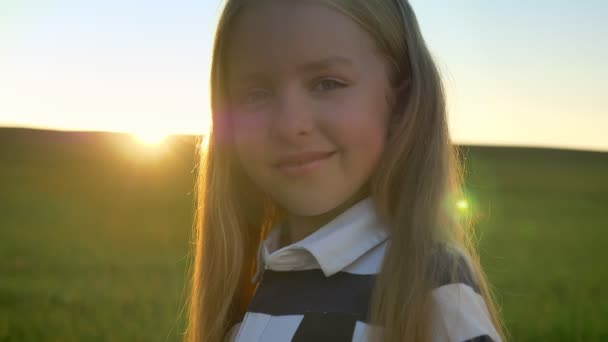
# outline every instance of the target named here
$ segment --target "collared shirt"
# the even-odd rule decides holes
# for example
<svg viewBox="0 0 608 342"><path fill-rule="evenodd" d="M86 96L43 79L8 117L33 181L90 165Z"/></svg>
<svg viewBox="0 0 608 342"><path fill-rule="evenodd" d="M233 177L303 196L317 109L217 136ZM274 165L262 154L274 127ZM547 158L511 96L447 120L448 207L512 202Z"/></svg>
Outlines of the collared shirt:
<svg viewBox="0 0 608 342"><path fill-rule="evenodd" d="M259 284L242 322L235 325L227 335L226 340L231 342L326 341L348 341L367 342L370 328L373 336L380 336L382 329L368 324L368 308L376 274L380 272L384 255L390 241L388 230L379 222L371 198L359 202L307 237L290 245L280 248L280 226L274 227L259 247L257 272L252 281ZM433 323L433 341L501 341L491 322L486 305L474 283L452 283L439 285L431 292L437 308Z"/></svg>

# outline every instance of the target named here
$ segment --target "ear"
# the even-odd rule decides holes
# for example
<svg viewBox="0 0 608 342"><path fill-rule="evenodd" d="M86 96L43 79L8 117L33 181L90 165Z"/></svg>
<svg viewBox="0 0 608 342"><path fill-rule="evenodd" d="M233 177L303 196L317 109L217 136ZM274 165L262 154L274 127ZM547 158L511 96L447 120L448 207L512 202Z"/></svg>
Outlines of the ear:
<svg viewBox="0 0 608 342"><path fill-rule="evenodd" d="M394 134L395 127L399 125L403 118L405 109L409 99L411 81L410 77L402 81L398 86L391 88L390 109L390 114L388 118L387 137L388 139Z"/></svg>
<svg viewBox="0 0 608 342"><path fill-rule="evenodd" d="M406 78L397 86L392 88L392 116L400 117L402 115L409 98L409 92L411 84L411 78Z"/></svg>

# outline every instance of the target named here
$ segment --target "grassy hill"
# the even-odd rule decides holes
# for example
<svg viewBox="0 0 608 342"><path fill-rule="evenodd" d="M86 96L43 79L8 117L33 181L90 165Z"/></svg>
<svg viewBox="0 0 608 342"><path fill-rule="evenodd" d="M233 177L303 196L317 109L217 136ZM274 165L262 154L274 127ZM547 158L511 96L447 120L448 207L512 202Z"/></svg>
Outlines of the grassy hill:
<svg viewBox="0 0 608 342"><path fill-rule="evenodd" d="M183 329L183 290L193 212L194 138L185 136L173 137L160 148L143 147L127 135L102 133L67 133L18 129L0 129L0 341L82 340L95 341L176 341ZM605 263L608 257L608 153L534 149L486 147L463 147L467 171L466 190L484 264L502 306L506 324L514 341L579 341L608 340L608 305L603 290L608 279Z"/></svg>

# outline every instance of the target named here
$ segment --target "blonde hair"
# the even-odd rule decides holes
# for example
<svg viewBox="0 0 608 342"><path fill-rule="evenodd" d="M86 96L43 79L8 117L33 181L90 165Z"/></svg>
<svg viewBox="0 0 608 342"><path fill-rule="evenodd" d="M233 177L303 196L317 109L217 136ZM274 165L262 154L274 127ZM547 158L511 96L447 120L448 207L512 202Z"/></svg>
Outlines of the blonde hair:
<svg viewBox="0 0 608 342"><path fill-rule="evenodd" d="M380 218L390 227L391 238L381 271L377 278L370 306L370 323L382 326L383 341L429 341L431 337L431 318L434 309L430 294L438 277L457 280L459 271L458 257L437 257L435 245L440 242L467 260L496 329L502 336L502 326L472 241L471 227L453 214L454 199L460 197L463 178L456 147L451 144L448 132L444 91L439 73L421 35L415 15L406 0L323 0L326 4L349 16L373 37L381 51L393 65L391 78L396 94L385 150L371 182L371 194ZM197 197L194 236L194 259L191 272L189 315L186 337L187 341L220 342L231 326L242 319L254 290L251 280L255 267L258 245L278 219L277 209L248 179L238 164L227 123L226 56L230 31L242 8L261 0L227 0L216 31L211 72L211 101L213 126L206 146L202 148L196 189Z"/></svg>

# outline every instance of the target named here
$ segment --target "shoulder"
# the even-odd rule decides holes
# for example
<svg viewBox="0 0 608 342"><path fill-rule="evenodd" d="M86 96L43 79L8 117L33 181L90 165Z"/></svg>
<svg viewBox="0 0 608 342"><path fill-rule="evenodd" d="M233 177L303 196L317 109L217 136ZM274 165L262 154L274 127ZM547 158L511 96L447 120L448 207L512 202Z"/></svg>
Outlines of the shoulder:
<svg viewBox="0 0 608 342"><path fill-rule="evenodd" d="M242 323L241 322L237 322L239 323L234 324L228 331L224 337L223 342L232 342L236 341L237 335L240 327Z"/></svg>
<svg viewBox="0 0 608 342"><path fill-rule="evenodd" d="M466 254L457 248L449 247L443 244L436 247L433 254L433 261L437 271L434 277L434 287L431 298L435 306L433 329L433 341L497 341L501 340L493 324L485 301L480 291L476 277L470 262Z"/></svg>
<svg viewBox="0 0 608 342"><path fill-rule="evenodd" d="M480 292L477 280L470 261L465 252L458 247L448 245L445 243L436 243L432 251L432 261L434 274L432 276L435 289L446 285L455 284L462 284L467 286L478 293Z"/></svg>

